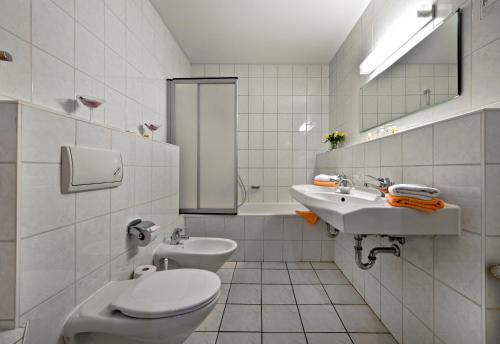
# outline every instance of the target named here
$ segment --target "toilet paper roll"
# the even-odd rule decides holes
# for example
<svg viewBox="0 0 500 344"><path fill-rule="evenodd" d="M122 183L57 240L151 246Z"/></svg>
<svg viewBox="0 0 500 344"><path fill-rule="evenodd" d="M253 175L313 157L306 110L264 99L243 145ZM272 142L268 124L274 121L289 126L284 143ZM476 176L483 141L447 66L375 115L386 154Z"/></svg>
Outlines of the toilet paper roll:
<svg viewBox="0 0 500 344"><path fill-rule="evenodd" d="M141 234L143 235L143 239L142 240L136 239L135 238L137 245L142 247L146 246L157 238L159 231L156 229L160 227L159 226L155 226L147 230L142 231Z"/></svg>
<svg viewBox="0 0 500 344"><path fill-rule="evenodd" d="M146 274L156 272L156 267L152 265L141 265L134 269L133 278L135 279L140 277Z"/></svg>

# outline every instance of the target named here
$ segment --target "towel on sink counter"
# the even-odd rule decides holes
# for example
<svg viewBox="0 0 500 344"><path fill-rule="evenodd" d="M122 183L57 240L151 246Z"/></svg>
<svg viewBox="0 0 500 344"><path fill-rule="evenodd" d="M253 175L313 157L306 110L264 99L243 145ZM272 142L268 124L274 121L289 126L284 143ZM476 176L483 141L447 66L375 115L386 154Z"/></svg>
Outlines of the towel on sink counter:
<svg viewBox="0 0 500 344"><path fill-rule="evenodd" d="M314 179L313 184L317 186L332 187L336 187L337 185L337 181L341 180L340 179L338 175L332 175L320 174L314 177Z"/></svg>
<svg viewBox="0 0 500 344"><path fill-rule="evenodd" d="M335 175L318 174L320 175L316 175L314 178L315 181L324 182L334 182L339 180L340 179L339 176Z"/></svg>
<svg viewBox="0 0 500 344"><path fill-rule="evenodd" d="M390 195L401 197L408 197L415 198L421 200L425 200L429 201L439 196L440 194L440 190L435 188L429 187L424 185L412 184L397 184L389 187L388 191Z"/></svg>
<svg viewBox="0 0 500 344"><path fill-rule="evenodd" d="M333 181L322 181L314 180L313 184L317 186L330 187L336 187L337 185L337 183Z"/></svg>
<svg viewBox="0 0 500 344"><path fill-rule="evenodd" d="M418 198L396 196L389 193L390 194L385 194L389 204L396 207L403 207L412 208L417 210L431 213L443 208L445 207L445 202L438 198L433 198L429 200L417 199Z"/></svg>

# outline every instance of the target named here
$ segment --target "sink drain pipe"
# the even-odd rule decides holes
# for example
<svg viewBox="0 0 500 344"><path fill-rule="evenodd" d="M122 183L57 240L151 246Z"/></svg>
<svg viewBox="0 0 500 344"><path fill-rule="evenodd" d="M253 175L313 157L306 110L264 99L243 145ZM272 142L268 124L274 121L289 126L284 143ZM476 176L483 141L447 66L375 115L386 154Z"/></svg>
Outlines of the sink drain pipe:
<svg viewBox="0 0 500 344"><path fill-rule="evenodd" d="M364 263L363 261L362 254L363 249L362 246L362 241L367 235L354 235L355 243L355 247L354 245L355 255L355 260L356 264L359 268L363 270L367 270L373 267L375 263L377 254L383 254L381 253L392 254L400 258L401 252L400 248L397 244L387 247L376 247L371 250L368 255L368 262ZM397 238L389 237L389 241L398 241L401 245L405 242L404 238Z"/></svg>
<svg viewBox="0 0 500 344"><path fill-rule="evenodd" d="M333 238L337 237L339 233L339 230L336 228L332 226L328 223L326 223L326 229L328 237Z"/></svg>

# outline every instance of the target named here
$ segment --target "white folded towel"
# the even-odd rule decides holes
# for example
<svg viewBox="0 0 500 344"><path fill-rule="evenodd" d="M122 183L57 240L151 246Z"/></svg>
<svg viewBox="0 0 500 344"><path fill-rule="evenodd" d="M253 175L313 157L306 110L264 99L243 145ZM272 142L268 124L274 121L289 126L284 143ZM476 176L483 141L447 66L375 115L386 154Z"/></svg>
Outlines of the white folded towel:
<svg viewBox="0 0 500 344"><path fill-rule="evenodd" d="M316 176L315 176L314 180L324 182L337 181L339 180L339 176L335 175L332 175L320 174Z"/></svg>
<svg viewBox="0 0 500 344"><path fill-rule="evenodd" d="M396 196L411 197L423 200L430 200L439 196L440 194L440 190L435 188L429 187L424 185L412 184L397 184L389 187L389 194Z"/></svg>

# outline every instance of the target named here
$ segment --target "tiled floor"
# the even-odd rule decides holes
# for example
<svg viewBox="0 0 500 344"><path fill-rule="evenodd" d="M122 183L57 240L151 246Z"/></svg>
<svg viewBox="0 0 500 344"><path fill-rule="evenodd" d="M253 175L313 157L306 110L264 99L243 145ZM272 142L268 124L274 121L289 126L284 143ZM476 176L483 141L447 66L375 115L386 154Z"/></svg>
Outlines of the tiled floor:
<svg viewBox="0 0 500 344"><path fill-rule="evenodd" d="M218 304L207 319L189 338L184 344L396 344L395 340L334 263L302 262L286 263L274 262L229 262L218 273L223 283L223 291Z"/></svg>

